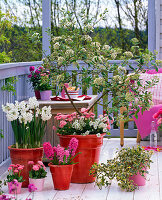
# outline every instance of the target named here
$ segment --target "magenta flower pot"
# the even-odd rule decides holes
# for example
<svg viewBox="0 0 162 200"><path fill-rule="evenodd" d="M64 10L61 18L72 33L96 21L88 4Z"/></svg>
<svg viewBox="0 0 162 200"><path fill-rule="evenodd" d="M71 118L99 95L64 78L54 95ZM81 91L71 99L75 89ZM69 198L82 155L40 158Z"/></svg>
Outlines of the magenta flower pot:
<svg viewBox="0 0 162 200"><path fill-rule="evenodd" d="M11 183L13 182L8 182L8 186L9 194L20 194L21 192L22 182L18 182L15 184Z"/></svg>
<svg viewBox="0 0 162 200"><path fill-rule="evenodd" d="M44 186L44 184L45 178L37 179L35 179L29 178L29 182L30 184L34 184L34 186L38 189L34 192L39 192L43 190Z"/></svg>
<svg viewBox="0 0 162 200"><path fill-rule="evenodd" d="M48 90L44 91L40 91L41 100L50 100L50 96L52 95L52 91L51 90Z"/></svg>

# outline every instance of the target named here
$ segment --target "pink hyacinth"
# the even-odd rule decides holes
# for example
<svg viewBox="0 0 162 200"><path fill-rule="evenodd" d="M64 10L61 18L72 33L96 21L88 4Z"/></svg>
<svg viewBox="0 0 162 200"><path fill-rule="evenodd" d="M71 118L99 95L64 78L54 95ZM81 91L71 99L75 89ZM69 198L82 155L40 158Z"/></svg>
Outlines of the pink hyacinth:
<svg viewBox="0 0 162 200"><path fill-rule="evenodd" d="M30 66L29 71L30 69L30 73L31 72L35 70L35 67L34 66Z"/></svg>
<svg viewBox="0 0 162 200"><path fill-rule="evenodd" d="M63 162L64 154L64 148L59 145L57 147L57 152L56 152L58 160L60 161L58 162Z"/></svg>
<svg viewBox="0 0 162 200"><path fill-rule="evenodd" d="M54 155L53 149L50 143L49 142L45 142L43 145L44 152L46 156L49 160L52 160Z"/></svg>
<svg viewBox="0 0 162 200"><path fill-rule="evenodd" d="M70 155L69 150L65 150L64 153L64 155L66 158L65 162L67 163L67 160Z"/></svg>
<svg viewBox="0 0 162 200"><path fill-rule="evenodd" d="M59 122L61 123L60 124L59 127L62 128L67 124L67 122L63 120Z"/></svg>
<svg viewBox="0 0 162 200"><path fill-rule="evenodd" d="M72 138L69 143L69 144L68 148L71 155L72 156L74 156L78 146L78 140L76 138Z"/></svg>
<svg viewBox="0 0 162 200"><path fill-rule="evenodd" d="M37 189L34 184L29 184L28 186L28 190L29 192L33 192L37 190Z"/></svg>

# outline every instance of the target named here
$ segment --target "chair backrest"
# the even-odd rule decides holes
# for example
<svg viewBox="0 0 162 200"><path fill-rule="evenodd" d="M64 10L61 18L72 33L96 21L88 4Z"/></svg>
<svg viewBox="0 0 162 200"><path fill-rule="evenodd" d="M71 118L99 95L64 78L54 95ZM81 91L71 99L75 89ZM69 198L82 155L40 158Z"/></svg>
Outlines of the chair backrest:
<svg viewBox="0 0 162 200"><path fill-rule="evenodd" d="M140 75L140 79L144 80L143 81L142 85L143 83L144 85L146 81L150 81L152 78L157 77L159 78L159 82L154 86L148 89L148 92L149 90L152 94L152 100L154 105L162 104L162 68L158 70L158 72L155 70L151 70L145 71L147 72Z"/></svg>

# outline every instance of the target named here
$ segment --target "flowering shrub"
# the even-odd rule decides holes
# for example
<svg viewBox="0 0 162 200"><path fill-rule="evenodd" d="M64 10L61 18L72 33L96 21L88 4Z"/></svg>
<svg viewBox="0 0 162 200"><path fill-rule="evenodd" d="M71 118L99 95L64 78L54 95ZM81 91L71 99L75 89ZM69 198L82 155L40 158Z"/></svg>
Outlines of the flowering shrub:
<svg viewBox="0 0 162 200"><path fill-rule="evenodd" d="M123 148L119 151L117 151L117 154L115 158L109 160L108 159L106 164L104 163L99 164L95 163L92 167L90 171L90 174L92 174L97 177L96 178L96 184L101 190L103 186L106 186L111 185L111 180L116 179L121 189L128 191L132 191L138 188L138 186L129 178L132 176L138 173L139 172L146 179L145 174L147 174L150 167L150 163L152 163L151 157L153 153L152 151L145 151L142 147L138 146L137 147L127 148Z"/></svg>
<svg viewBox="0 0 162 200"><path fill-rule="evenodd" d="M83 108L81 110L82 115L81 116L77 114L75 113L77 112L71 113L73 114L64 115L60 113L59 112L55 118L59 121L59 125L57 131L59 134L66 135L83 135L96 134L99 138L100 136L100 134L105 133L111 128L110 125L110 121L107 115L108 114L100 115L99 118L95 119L95 114L91 112L89 113L88 114L87 109ZM55 125L53 128L56 129Z"/></svg>
<svg viewBox="0 0 162 200"><path fill-rule="evenodd" d="M157 119L157 123L159 131L162 131L162 108L160 109L159 110L159 111L152 116L154 117L152 118Z"/></svg>
<svg viewBox="0 0 162 200"><path fill-rule="evenodd" d="M18 182L23 182L24 181L22 176L21 175L21 171L23 170L24 166L19 164L14 165L16 164L11 164L8 169L9 174L7 176L7 182L14 182L16 180Z"/></svg>
<svg viewBox="0 0 162 200"><path fill-rule="evenodd" d="M46 167L44 165L42 161L38 161L37 164L33 164L35 163L33 161L29 161L28 164L32 166L32 168L29 172L29 177L33 179L38 179L45 178L47 173L45 170L46 170Z"/></svg>
<svg viewBox="0 0 162 200"><path fill-rule="evenodd" d="M50 76L49 78L50 72L45 70L43 67L40 67L37 69L36 70L34 66L30 66L29 71L30 69L30 74L28 76L29 79L32 84L32 85L35 91L36 90L42 91L46 90L50 90L51 89Z"/></svg>
<svg viewBox="0 0 162 200"><path fill-rule="evenodd" d="M44 130L48 120L52 117L51 111L51 107L44 106L42 109L39 109L39 104L35 97L31 98L30 97L28 102L22 101L21 102L15 101L15 104L11 103L7 103L6 106L2 105L2 109L6 114L7 120L10 121L14 132L16 143L16 148L27 148L40 147L42 139L44 135Z"/></svg>
<svg viewBox="0 0 162 200"><path fill-rule="evenodd" d="M116 113L117 120L125 119L128 120L131 114L137 117L137 113L142 109L142 111L149 109L152 103L152 94L146 90L158 82L155 80L149 80L146 85L142 85L142 81L139 74L141 73L145 73L146 69L153 67L158 71L158 62L151 62L156 60L156 52L152 53L147 50L142 50L139 46L139 42L136 38L132 39L132 46L131 51L124 52L118 48L114 49L108 44L101 44L93 40L90 36L91 32L94 30L90 20L86 20L85 13L81 11L81 19L80 24L82 24L82 29L76 28L77 26L74 13L67 12L62 14L66 18L62 18L59 28L66 29L62 35L52 38L52 55L44 59L44 68L50 70L51 74L53 87L62 90L64 83L72 82L78 86L78 85L85 89L92 87L103 97L105 95L110 95L112 98L107 101L103 101L104 106L108 115ZM121 107L127 107L126 111L120 116L117 114ZM72 76L68 71L68 68L71 65L76 69ZM132 59L136 60L134 62L130 61ZM128 70L133 73L128 74ZM100 103L98 101L94 103ZM112 60L117 60L113 62Z"/></svg>
<svg viewBox="0 0 162 200"><path fill-rule="evenodd" d="M44 152L46 156L52 163L52 164L57 165L68 165L73 164L73 159L80 153L75 154L76 151L78 146L78 140L76 138L72 138L70 141L69 145L67 149L65 149L58 144L57 147L52 147L50 143L48 142L46 142L43 144Z"/></svg>

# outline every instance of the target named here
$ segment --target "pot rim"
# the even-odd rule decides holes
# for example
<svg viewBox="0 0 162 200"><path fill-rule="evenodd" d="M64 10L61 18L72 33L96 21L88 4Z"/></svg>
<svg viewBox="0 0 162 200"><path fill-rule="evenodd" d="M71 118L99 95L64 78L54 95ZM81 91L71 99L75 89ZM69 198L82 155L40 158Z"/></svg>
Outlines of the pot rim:
<svg viewBox="0 0 162 200"><path fill-rule="evenodd" d="M30 179L35 180L43 180L47 177L37 179L35 178L30 178L29 176L29 181Z"/></svg>
<svg viewBox="0 0 162 200"><path fill-rule="evenodd" d="M17 151L19 150L24 151L28 151L26 150L31 151L41 149L43 150L43 147L31 148L28 149L24 148L16 148L10 147L13 145L8 146L8 149L11 150L11 149Z"/></svg>
<svg viewBox="0 0 162 200"><path fill-rule="evenodd" d="M106 135L106 133L102 133L100 137L96 137L98 136L96 134L84 135L86 136L82 135L62 135L58 133L55 133L60 137L70 137L83 138L100 138Z"/></svg>
<svg viewBox="0 0 162 200"><path fill-rule="evenodd" d="M48 163L49 168L51 166L57 167L61 167L74 166L76 164L63 165L56 165L52 164L52 162Z"/></svg>

